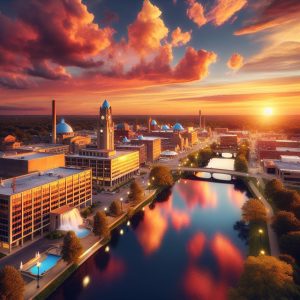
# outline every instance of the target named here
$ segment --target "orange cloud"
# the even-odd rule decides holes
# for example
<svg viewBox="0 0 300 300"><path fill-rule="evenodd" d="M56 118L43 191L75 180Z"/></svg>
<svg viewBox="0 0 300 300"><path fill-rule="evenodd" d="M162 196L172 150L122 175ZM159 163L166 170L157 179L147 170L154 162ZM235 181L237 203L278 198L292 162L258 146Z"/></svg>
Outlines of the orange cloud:
<svg viewBox="0 0 300 300"><path fill-rule="evenodd" d="M188 47L184 56L179 62L175 68L175 77L184 81L189 80L200 80L208 75L208 69L211 63L215 63L217 59L217 55L213 52L207 51L203 49L196 51L193 47Z"/></svg>
<svg viewBox="0 0 300 300"><path fill-rule="evenodd" d="M200 3L195 0L188 0L187 2L189 6L187 9L186 13L189 19L191 20L198 25L199 28L207 23L207 20L205 16L204 15L204 9L201 3Z"/></svg>
<svg viewBox="0 0 300 300"><path fill-rule="evenodd" d="M182 31L180 27L177 27L172 33L172 42L171 42L173 46L178 47L176 46L181 46L187 44L191 39L191 31L183 32Z"/></svg>
<svg viewBox="0 0 300 300"><path fill-rule="evenodd" d="M236 70L240 69L243 65L244 64L244 60L243 56L238 53L233 53L232 55L227 62L227 66L231 69Z"/></svg>
<svg viewBox="0 0 300 300"><path fill-rule="evenodd" d="M178 231L184 228L189 226L191 221L190 218L189 214L186 213L186 212L174 209L171 212L171 221L174 228L174 229Z"/></svg>
<svg viewBox="0 0 300 300"><path fill-rule="evenodd" d="M168 29L165 25L163 21L160 17L161 16L161 12L159 8L151 3L149 0L145 0L142 9L139 13L136 20L128 26L128 32L129 46L133 48L140 54L143 56L151 53L154 51L159 49L161 45L161 41L167 37L168 33Z"/></svg>
<svg viewBox="0 0 300 300"><path fill-rule="evenodd" d="M232 17L236 13L242 9L247 3L247 0L217 0L215 4L208 14L207 16L208 20L213 22L216 26L220 26L223 24Z"/></svg>

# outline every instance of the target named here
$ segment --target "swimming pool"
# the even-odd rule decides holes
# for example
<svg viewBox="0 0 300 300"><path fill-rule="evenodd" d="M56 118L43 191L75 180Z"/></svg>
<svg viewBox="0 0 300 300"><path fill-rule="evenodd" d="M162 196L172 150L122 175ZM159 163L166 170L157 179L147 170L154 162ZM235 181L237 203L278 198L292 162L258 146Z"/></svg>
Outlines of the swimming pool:
<svg viewBox="0 0 300 300"><path fill-rule="evenodd" d="M40 262L39 274L42 275L49 270L54 267L61 258L62 257L57 255L51 254L47 254L45 258L41 261ZM36 276L37 276L38 272L38 269L36 264L30 268L29 269L28 271L32 274Z"/></svg>
<svg viewBox="0 0 300 300"><path fill-rule="evenodd" d="M77 236L77 237L82 238L86 237L90 232L91 231L86 228L79 228L79 229L75 231L75 232Z"/></svg>

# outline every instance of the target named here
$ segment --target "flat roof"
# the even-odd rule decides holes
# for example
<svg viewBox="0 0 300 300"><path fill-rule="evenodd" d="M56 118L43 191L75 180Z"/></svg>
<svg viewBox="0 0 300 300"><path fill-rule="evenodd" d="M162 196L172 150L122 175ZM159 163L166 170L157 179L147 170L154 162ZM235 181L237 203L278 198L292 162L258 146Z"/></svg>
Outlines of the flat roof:
<svg viewBox="0 0 300 300"><path fill-rule="evenodd" d="M289 162L275 161L274 162L277 168L283 171L299 171L300 173L300 163Z"/></svg>
<svg viewBox="0 0 300 300"><path fill-rule="evenodd" d="M62 206L56 209L51 211L51 214L65 214L65 213L73 210L75 208L68 205L63 205L65 206Z"/></svg>
<svg viewBox="0 0 300 300"><path fill-rule="evenodd" d="M293 152L300 152L300 148L286 147L276 147L276 151L280 151Z"/></svg>
<svg viewBox="0 0 300 300"><path fill-rule="evenodd" d="M54 153L36 152L29 152L27 153L22 153L11 155L4 156L2 157L6 159L21 160L29 160L27 161L34 159L42 158L50 156L63 155L59 153Z"/></svg>
<svg viewBox="0 0 300 300"><path fill-rule="evenodd" d="M220 137L237 137L237 135L235 134L221 134Z"/></svg>
<svg viewBox="0 0 300 300"><path fill-rule="evenodd" d="M21 176L15 177L15 191L13 192L12 186L14 178L10 178L2 181L2 185L0 185L0 195L11 195L15 194L46 184L56 181L60 179L80 173L86 170L86 169L70 167L61 167L59 168L51 169L44 172L36 172L28 174Z"/></svg>
<svg viewBox="0 0 300 300"><path fill-rule="evenodd" d="M87 158L99 160L109 160L117 158L123 156L125 156L132 153L137 152L140 150L130 151L126 151L121 150L123 151L116 151L116 154L108 157L94 156L90 155L72 154L66 155L66 157L70 157Z"/></svg>
<svg viewBox="0 0 300 300"><path fill-rule="evenodd" d="M18 148L21 149L29 149L31 150L45 148L53 148L58 147L56 148L63 146L67 146L69 145L61 144L44 143L40 143L36 144L22 145L22 146Z"/></svg>
<svg viewBox="0 0 300 300"><path fill-rule="evenodd" d="M130 140L146 141L152 141L157 139L161 139L161 137L155 136L145 136L141 139L137 139L139 138L133 139Z"/></svg>

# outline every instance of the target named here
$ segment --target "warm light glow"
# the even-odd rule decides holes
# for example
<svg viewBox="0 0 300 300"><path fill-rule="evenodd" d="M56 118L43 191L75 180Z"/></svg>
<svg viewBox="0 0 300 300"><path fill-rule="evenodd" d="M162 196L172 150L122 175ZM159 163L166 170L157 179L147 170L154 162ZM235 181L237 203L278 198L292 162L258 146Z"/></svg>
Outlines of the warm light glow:
<svg viewBox="0 0 300 300"><path fill-rule="evenodd" d="M260 229L258 230L259 234L263 234L263 229Z"/></svg>
<svg viewBox="0 0 300 300"><path fill-rule="evenodd" d="M105 252L109 252L110 251L110 247L108 246L105 247Z"/></svg>
<svg viewBox="0 0 300 300"><path fill-rule="evenodd" d="M90 277L89 276L85 276L83 279L82 283L83 287L87 287L90 282Z"/></svg>
<svg viewBox="0 0 300 300"><path fill-rule="evenodd" d="M261 250L260 253L260 255L265 255L265 251L263 250Z"/></svg>
<svg viewBox="0 0 300 300"><path fill-rule="evenodd" d="M269 116L273 115L273 108L271 107L266 107L263 109L263 113L265 116Z"/></svg>
<svg viewBox="0 0 300 300"><path fill-rule="evenodd" d="M123 235L124 233L123 229L120 230L120 235Z"/></svg>

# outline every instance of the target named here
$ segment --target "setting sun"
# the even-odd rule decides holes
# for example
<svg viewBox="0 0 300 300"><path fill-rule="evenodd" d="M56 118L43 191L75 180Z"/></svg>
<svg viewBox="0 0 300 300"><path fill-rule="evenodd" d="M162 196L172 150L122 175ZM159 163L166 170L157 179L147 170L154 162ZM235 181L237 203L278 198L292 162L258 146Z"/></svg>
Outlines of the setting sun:
<svg viewBox="0 0 300 300"><path fill-rule="evenodd" d="M273 113L273 108L269 107L265 107L263 110L263 114L266 116L271 116Z"/></svg>

